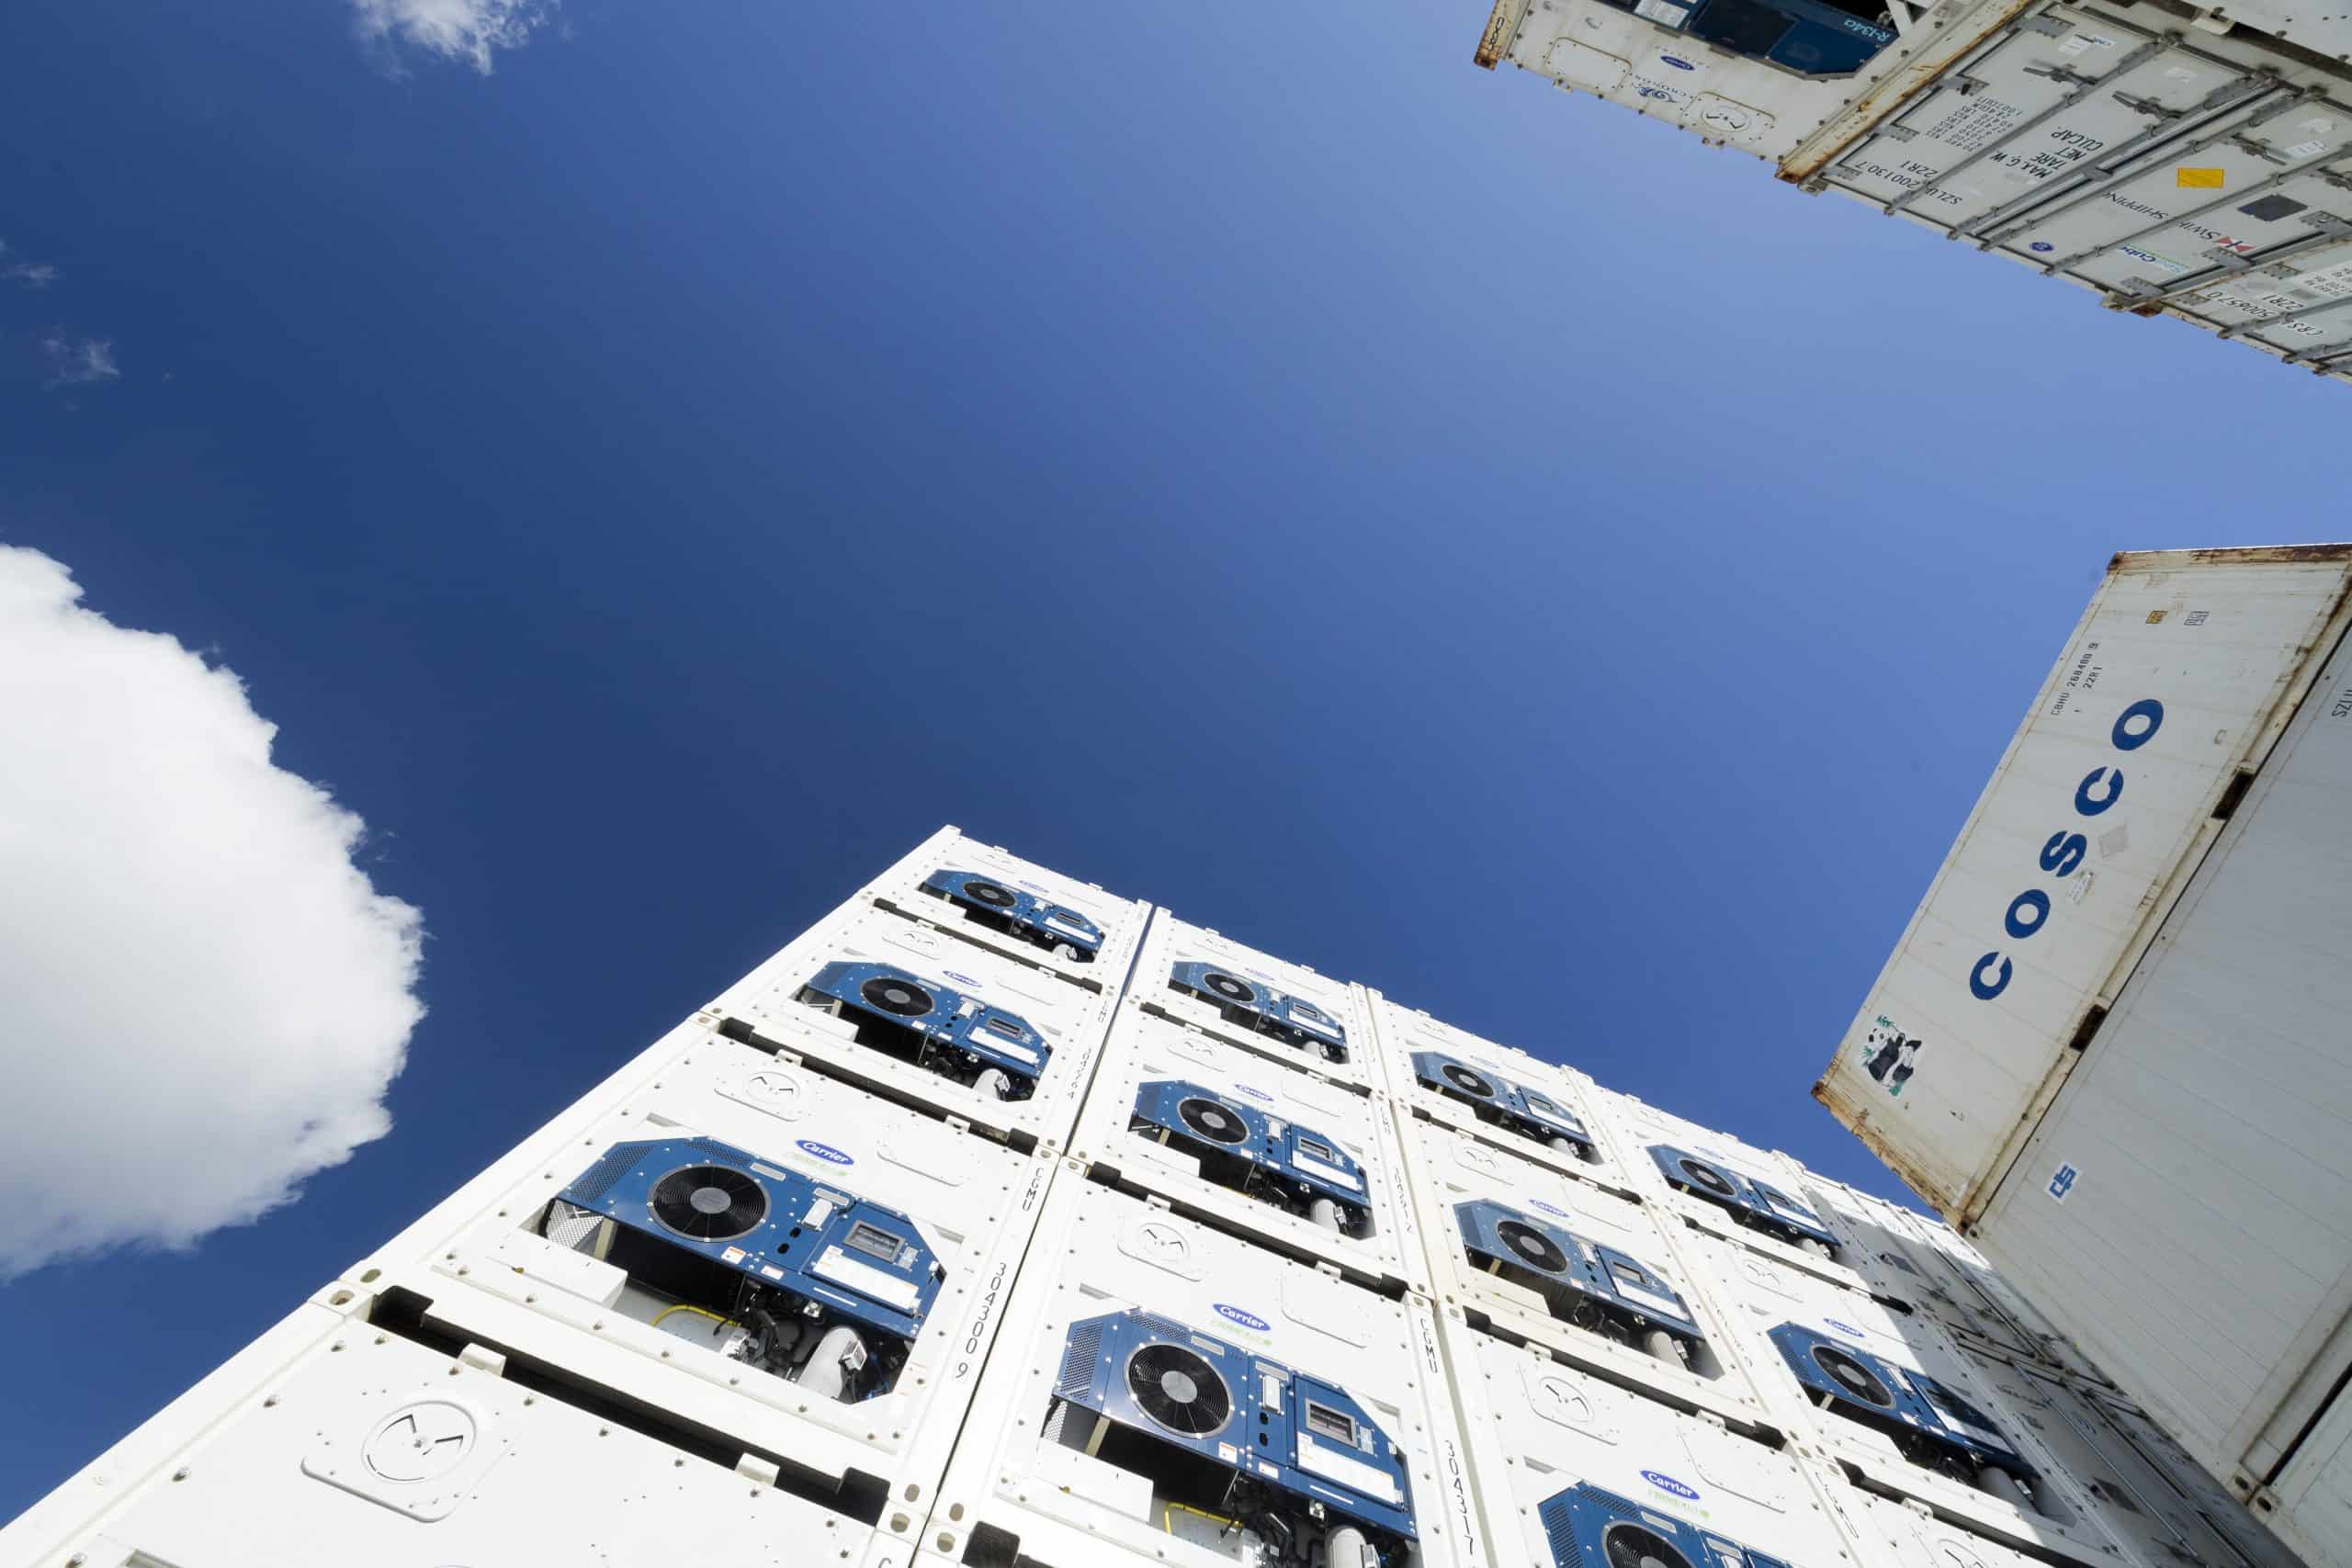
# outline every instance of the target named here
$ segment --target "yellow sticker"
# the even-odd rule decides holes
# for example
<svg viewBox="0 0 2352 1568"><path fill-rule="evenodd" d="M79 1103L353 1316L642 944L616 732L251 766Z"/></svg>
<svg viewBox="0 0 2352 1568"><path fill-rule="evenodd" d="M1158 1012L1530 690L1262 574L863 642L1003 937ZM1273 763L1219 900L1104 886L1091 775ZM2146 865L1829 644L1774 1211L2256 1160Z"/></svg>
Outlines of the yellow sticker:
<svg viewBox="0 0 2352 1568"><path fill-rule="evenodd" d="M2218 168L2178 167L2177 171L2177 186L2183 188L2222 188L2224 185L2224 170Z"/></svg>

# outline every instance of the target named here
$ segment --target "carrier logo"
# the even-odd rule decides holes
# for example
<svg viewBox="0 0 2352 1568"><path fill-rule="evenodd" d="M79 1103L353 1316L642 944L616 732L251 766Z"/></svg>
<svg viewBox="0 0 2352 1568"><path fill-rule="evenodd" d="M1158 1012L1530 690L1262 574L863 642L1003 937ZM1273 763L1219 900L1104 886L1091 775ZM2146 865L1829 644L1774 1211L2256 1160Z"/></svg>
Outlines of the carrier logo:
<svg viewBox="0 0 2352 1568"><path fill-rule="evenodd" d="M1267 1321L1246 1310L1225 1303L1213 1303L1213 1309L1217 1314L1237 1325L1255 1332L1263 1333L1270 1331L1271 1325Z"/></svg>
<svg viewBox="0 0 2352 1568"><path fill-rule="evenodd" d="M1652 1470L1644 1470L1641 1473L1645 1480L1662 1491L1686 1501L1697 1501L1701 1495L1696 1489L1675 1478Z"/></svg>
<svg viewBox="0 0 2352 1568"><path fill-rule="evenodd" d="M1854 1338L1862 1339L1866 1337L1865 1331L1838 1320L1825 1318L1823 1321L1826 1326Z"/></svg>
<svg viewBox="0 0 2352 1568"><path fill-rule="evenodd" d="M942 970L947 978L964 986L978 988L981 983L977 979L952 970Z"/></svg>
<svg viewBox="0 0 2352 1568"><path fill-rule="evenodd" d="M1274 1097L1262 1089L1248 1085L1235 1085L1237 1090L1240 1093L1261 1101L1272 1103Z"/></svg>
<svg viewBox="0 0 2352 1568"><path fill-rule="evenodd" d="M1572 1217L1566 1212L1545 1201L1539 1200L1532 1200L1532 1206L1544 1213L1565 1219Z"/></svg>
<svg viewBox="0 0 2352 1568"><path fill-rule="evenodd" d="M1661 53L1658 58L1665 63L1672 67L1688 72L1698 69L1693 63L1681 58Z"/></svg>
<svg viewBox="0 0 2352 1568"><path fill-rule="evenodd" d="M853 1156L823 1143L804 1139L797 1141L797 1146L806 1153L827 1162L842 1166L849 1166L854 1163Z"/></svg>

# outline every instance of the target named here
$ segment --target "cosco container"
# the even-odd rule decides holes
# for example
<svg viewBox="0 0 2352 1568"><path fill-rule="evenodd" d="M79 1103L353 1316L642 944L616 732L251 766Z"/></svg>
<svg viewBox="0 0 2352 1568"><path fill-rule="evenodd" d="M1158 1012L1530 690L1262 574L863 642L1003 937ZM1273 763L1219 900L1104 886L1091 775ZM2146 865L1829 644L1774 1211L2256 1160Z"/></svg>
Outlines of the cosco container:
<svg viewBox="0 0 2352 1568"><path fill-rule="evenodd" d="M2236 1495L2317 1562L2352 1563L2352 1407L2337 1395L2352 1373L2352 647L2346 643L2352 545L2119 555L1814 1093L1975 1245L2004 1277Z"/></svg>

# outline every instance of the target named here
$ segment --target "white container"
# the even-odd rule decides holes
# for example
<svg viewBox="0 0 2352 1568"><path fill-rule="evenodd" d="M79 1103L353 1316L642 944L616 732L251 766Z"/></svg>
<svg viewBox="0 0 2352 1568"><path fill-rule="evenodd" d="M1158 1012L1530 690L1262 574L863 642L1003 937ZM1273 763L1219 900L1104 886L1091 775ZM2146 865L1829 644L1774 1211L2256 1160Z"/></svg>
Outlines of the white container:
<svg viewBox="0 0 2352 1568"><path fill-rule="evenodd" d="M1239 1461L1359 1476L1366 1488L1394 1483L1395 1472L1346 1436L1324 1435L1295 1458L1286 1442L1251 1443L1265 1400L1302 1398L1318 1382L1327 1404L1356 1406L1348 1423L1376 1456L1396 1452L1418 1536L1397 1554L1397 1568L1444 1568L1480 1562L1467 1488L1454 1484L1462 1448L1436 1348L1434 1315L1419 1297L1392 1300L1069 1172L1057 1181L926 1534L926 1548L963 1561L1077 1568L1139 1554L1178 1568L1215 1568L1241 1561L1242 1538L1209 1518ZM1131 1376L1168 1396L1168 1416L1198 1416L1204 1444L1231 1446L1221 1462L1136 1425L1098 1421L1088 1404L1061 1395L1097 1378L1125 1388ZM1183 1363L1161 1368L1134 1359L1139 1312L1169 1325L1148 1333Z"/></svg>
<svg viewBox="0 0 2352 1568"><path fill-rule="evenodd" d="M1284 1066L1312 1072L1367 1093L1385 1085L1372 1036L1367 994L1360 989L1160 912L1157 912L1135 968L1129 995L1130 1004L1193 1027Z"/></svg>
<svg viewBox="0 0 2352 1568"><path fill-rule="evenodd" d="M2242 1556L2263 1568L2296 1568L2292 1556L2277 1540L2245 1529L2225 1538L2215 1521L2241 1513L2213 1483L2184 1463L2165 1469L2140 1451L2113 1426L2103 1404L2053 1374L1972 1355L1977 1376L2034 1432L2045 1451L2059 1461L2075 1483L2075 1492L2136 1568L2174 1568L2184 1561L2225 1563Z"/></svg>
<svg viewBox="0 0 2352 1568"><path fill-rule="evenodd" d="M435 1334L484 1344L548 1372L583 1398L619 1400L777 1456L809 1485L854 1496L888 1495L907 1540L939 1478L1042 1204L1055 1164L858 1090L787 1056L768 1056L701 1028L680 1032L684 1045L628 1093L598 1103L590 1121L568 1113L517 1149L527 1160L502 1162L503 1186L470 1185L354 1268L351 1287ZM879 1367L904 1356L885 1387L832 1397L805 1366L780 1372L746 1360L738 1343L751 1323L721 1292L739 1290L737 1275L690 1256L649 1224L637 1243L572 1229L579 1217L550 1203L581 1192L608 1151L623 1145L685 1146L705 1138L750 1155L770 1191L804 1178L828 1219L853 1200L894 1250L910 1241L935 1258L941 1276L911 1340L884 1340L868 1332L835 1352ZM873 1273L854 1245L812 1265L827 1279ZM815 1208L769 1213L777 1224L821 1224ZM785 1246L763 1229L743 1247ZM690 1165L700 1154L662 1160Z"/></svg>
<svg viewBox="0 0 2352 1568"><path fill-rule="evenodd" d="M2112 1544L2077 1493L2077 1483L2039 1441L2030 1424L1994 1395L1940 1325L1926 1313L1906 1313L1736 1245L1702 1241L1693 1261L1718 1299L1737 1303L1736 1334L1757 1390L1779 1426L1811 1449L1857 1474L1864 1484L1915 1499L1981 1534L2086 1563L2102 1562ZM1951 1447L1929 1439L1939 1434L1969 1436L1998 1446L2007 1460L1996 1465L1982 1453L1946 1461ZM2034 1478L2025 1484L2004 1484L1990 1471L2017 1475L2021 1468ZM1851 1403L1835 1403L1824 1394L1841 1388L1857 1395ZM1928 1394L1921 1376L1941 1392Z"/></svg>
<svg viewBox="0 0 2352 1568"><path fill-rule="evenodd" d="M1562 1563L1602 1564L1635 1544L1643 1529L1654 1531L1695 1568L1749 1561L1723 1549L1722 1542L1803 1568L1826 1568L1858 1560L1843 1503L1851 1495L1809 1472L1799 1457L1561 1365L1536 1348L1516 1347L1468 1327L1450 1310L1442 1314L1442 1340L1470 1444L1471 1469L1498 1568L1555 1568ZM1554 1546L1560 1540L1575 1540L1580 1554L1567 1556ZM1605 1540L1613 1529L1634 1539Z"/></svg>
<svg viewBox="0 0 2352 1568"><path fill-rule="evenodd" d="M1804 1168L1789 1157L1699 1126L1633 1098L1602 1091L1594 1100L1640 1192L1664 1213L1678 1215L1691 1228L1735 1243L1849 1289L1867 1289L1867 1280L1849 1262L1856 1244L1838 1230L1838 1217L1814 1210L1803 1198Z"/></svg>
<svg viewBox="0 0 2352 1568"><path fill-rule="evenodd" d="M2289 1466L2337 1463L2316 1434L2352 1361L2352 1077L2346 1077L2352 928L2352 669L2343 641L2352 546L2118 557L1815 1093L1957 1225L2008 1282L2214 1472L2275 1517ZM2352 1556L2352 1523L2329 1550Z"/></svg>
<svg viewBox="0 0 2352 1568"><path fill-rule="evenodd" d="M1712 1413L1735 1427L1755 1432L1770 1426L1712 1297L1694 1287L1675 1248L1644 1206L1433 1122L1408 1122L1405 1132L1406 1168L1419 1209L1437 1301L1478 1331L1544 1347L1559 1360L1678 1406Z"/></svg>
<svg viewBox="0 0 2352 1568"><path fill-rule="evenodd" d="M792 1051L820 1067L876 1094L942 1111L1022 1147L1058 1151L1065 1144L1116 1003L1116 993L1092 991L1043 967L856 898L775 955L707 1007L732 1038ZM978 1070L924 1030L932 1026L1023 1057L1020 1087L1011 1090L1002 1068ZM849 976L829 998L815 992L834 975ZM887 987L879 1001L867 1005L872 985ZM893 1003L884 975L900 977ZM983 1034L997 1024L1012 1033ZM905 1017L886 1010L902 1004Z"/></svg>
<svg viewBox="0 0 2352 1568"><path fill-rule="evenodd" d="M1404 1009L1372 991L1367 994L1381 1065L1399 1111L1445 1126L1623 1193L1637 1191L1609 1142L1608 1129L1592 1109L1593 1084L1585 1075L1516 1048L1497 1044L1417 1010Z"/></svg>
<svg viewBox="0 0 2352 1568"><path fill-rule="evenodd" d="M1509 63L1687 130L1709 143L1751 155L1812 193L1829 189L2097 293L2108 307L2139 316L2170 315L2336 378L2352 374L2352 229L2338 176L2352 145L2352 16L2268 0L2165 18L2112 0L1496 0L1476 59L1486 66Z"/></svg>
<svg viewBox="0 0 2352 1568"><path fill-rule="evenodd" d="M348 1291L345 1306L306 1305L0 1532L0 1564L129 1568L170 1563L237 1563L257 1568L413 1568L417 1563L547 1562L655 1568L687 1561L785 1568L813 1562L897 1568L910 1562L911 1547L810 1497L777 1488L773 1461L670 1426L661 1413L583 1409L474 1348L458 1357L371 1326Z"/></svg>
<svg viewBox="0 0 2352 1568"><path fill-rule="evenodd" d="M1392 1294L1427 1287L1426 1268L1385 1091L1368 1095L1308 1070L1283 1066L1209 1034L1133 1007L1123 1009L1080 1115L1070 1151L1092 1177L1136 1196L1159 1196L1178 1211L1306 1262L1328 1262L1359 1283Z"/></svg>
<svg viewBox="0 0 2352 1568"><path fill-rule="evenodd" d="M869 886L862 897L904 918L929 923L957 938L1012 960L1047 970L1090 990L1115 993L1122 987L1148 922L1149 908L968 837L953 826L942 828ZM967 883L940 874L965 873L976 880Z"/></svg>

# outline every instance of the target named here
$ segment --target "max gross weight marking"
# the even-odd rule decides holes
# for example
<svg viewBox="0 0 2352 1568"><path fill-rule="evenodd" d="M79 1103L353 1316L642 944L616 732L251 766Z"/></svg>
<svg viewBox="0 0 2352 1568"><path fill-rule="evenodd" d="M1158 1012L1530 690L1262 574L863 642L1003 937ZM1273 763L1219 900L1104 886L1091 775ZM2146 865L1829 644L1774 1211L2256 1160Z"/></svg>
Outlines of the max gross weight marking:
<svg viewBox="0 0 2352 1568"><path fill-rule="evenodd" d="M2113 723L2109 740L2118 752L2132 752L2154 737L2163 724L2164 707L2155 698L2143 698L2125 707ZM2086 773L2075 791L2074 808L2080 818L2097 817L2113 807L2122 795L2126 780L2121 767L2103 763ZM2044 927L2052 911L2049 893L2040 888L2028 888L2012 898L2002 921L2007 934L2015 941L2030 939ZM2063 829L2050 835L2038 856L2040 867L2060 881L2077 871L2087 851L2086 836ZM1979 1001L1992 1001L2004 991L2013 976L2013 962L1997 948L1985 952L1969 976L1969 990ZM2144 728L2133 728L2136 721L2143 721Z"/></svg>

